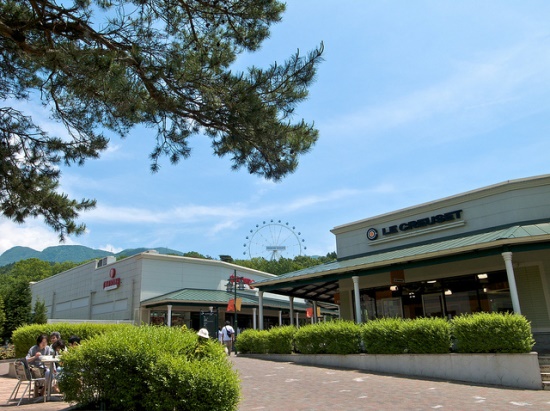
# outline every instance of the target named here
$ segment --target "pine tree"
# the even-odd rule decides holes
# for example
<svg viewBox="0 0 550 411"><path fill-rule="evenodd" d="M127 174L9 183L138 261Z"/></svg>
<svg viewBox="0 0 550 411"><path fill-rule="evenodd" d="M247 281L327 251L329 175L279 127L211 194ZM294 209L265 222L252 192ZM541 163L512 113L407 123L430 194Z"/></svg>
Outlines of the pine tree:
<svg viewBox="0 0 550 411"><path fill-rule="evenodd" d="M283 3L273 0L70 0L59 2L44 0L5 0L0 3L0 92L5 106L0 108L0 210L7 217L17 222L39 215L61 235L82 233L86 226L74 223L80 212L95 207L95 201L88 199L77 201L58 191L60 176L59 164L82 164L88 159L98 157L108 146L107 132L126 137L134 126L140 124L154 130L156 137L150 157L152 171L158 171L160 157L167 156L173 164L190 155L188 140L191 135L203 134L211 139L214 153L218 156L230 156L233 169L246 168L250 173L277 180L296 170L299 156L309 151L318 138L318 130L304 120L292 122L295 106L306 98L322 55L323 45L303 57L298 51L282 64L274 63L266 69L252 67L243 72L232 71L232 65L240 53L256 51L269 35L269 26L280 21L285 8ZM41 100L55 119L65 126L68 135L48 135L33 118L10 102L27 100L33 96Z"/></svg>

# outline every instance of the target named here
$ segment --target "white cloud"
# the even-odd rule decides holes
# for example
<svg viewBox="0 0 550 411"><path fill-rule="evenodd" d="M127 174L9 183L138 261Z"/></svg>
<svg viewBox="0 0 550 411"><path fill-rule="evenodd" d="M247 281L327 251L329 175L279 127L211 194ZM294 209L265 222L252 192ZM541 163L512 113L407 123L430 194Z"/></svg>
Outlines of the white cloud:
<svg viewBox="0 0 550 411"><path fill-rule="evenodd" d="M58 234L49 229L38 221L34 220L30 220L24 224L20 225L8 220L0 219L0 231L2 234L0 238L0 254L11 248L16 246L29 247L37 251L41 251L47 247L59 245L75 245L76 243L71 238L67 238L63 244L59 242Z"/></svg>
<svg viewBox="0 0 550 411"><path fill-rule="evenodd" d="M115 254L120 252L124 249L120 247L116 247L110 244L105 244L107 245L101 245L97 247L98 249L110 252Z"/></svg>

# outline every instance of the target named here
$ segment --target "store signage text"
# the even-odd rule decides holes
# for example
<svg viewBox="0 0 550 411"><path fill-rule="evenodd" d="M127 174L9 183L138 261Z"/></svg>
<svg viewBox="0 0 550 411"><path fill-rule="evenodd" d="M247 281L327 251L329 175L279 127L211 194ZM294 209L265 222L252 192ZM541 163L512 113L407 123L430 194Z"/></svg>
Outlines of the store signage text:
<svg viewBox="0 0 550 411"><path fill-rule="evenodd" d="M112 279L104 281L103 285L103 289L106 291L116 289L120 286L121 282L121 278L115 278L116 276L116 269L112 267L109 273L109 277Z"/></svg>
<svg viewBox="0 0 550 411"><path fill-rule="evenodd" d="M382 236L390 235L430 226L447 222L461 219L462 209L436 215L394 225L382 228ZM367 232L367 238L372 241L378 239L378 231L371 227Z"/></svg>

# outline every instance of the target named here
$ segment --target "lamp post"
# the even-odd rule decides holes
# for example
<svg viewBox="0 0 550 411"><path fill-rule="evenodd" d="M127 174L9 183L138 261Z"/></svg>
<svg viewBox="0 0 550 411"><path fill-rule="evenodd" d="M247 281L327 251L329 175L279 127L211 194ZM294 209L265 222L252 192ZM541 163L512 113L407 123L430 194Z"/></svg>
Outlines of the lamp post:
<svg viewBox="0 0 550 411"><path fill-rule="evenodd" d="M234 272L230 277L226 286L228 292L234 292L234 320L235 338L237 334L238 323L237 312L237 289L244 290L244 277L238 277L235 269Z"/></svg>

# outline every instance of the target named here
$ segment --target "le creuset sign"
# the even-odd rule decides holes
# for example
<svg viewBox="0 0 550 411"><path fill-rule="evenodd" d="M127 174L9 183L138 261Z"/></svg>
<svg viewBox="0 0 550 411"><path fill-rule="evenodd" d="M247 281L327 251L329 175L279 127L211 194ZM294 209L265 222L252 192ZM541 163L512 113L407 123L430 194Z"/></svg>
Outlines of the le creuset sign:
<svg viewBox="0 0 550 411"><path fill-rule="evenodd" d="M110 279L103 282L103 289L106 291L116 289L120 286L121 282L121 278L116 278L116 270L115 268L111 268L109 274Z"/></svg>
<svg viewBox="0 0 550 411"><path fill-rule="evenodd" d="M411 221L401 223L382 228L382 236L384 236L401 233L416 229L423 228L461 219L462 209L435 215ZM373 241L379 238L379 231L375 228L369 228L367 231L367 238L372 241Z"/></svg>

